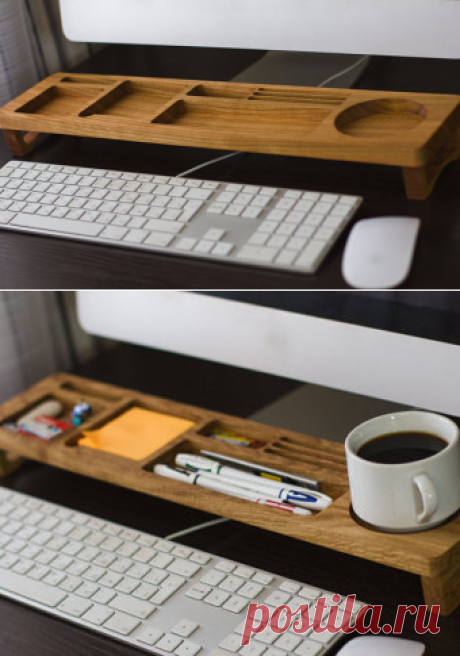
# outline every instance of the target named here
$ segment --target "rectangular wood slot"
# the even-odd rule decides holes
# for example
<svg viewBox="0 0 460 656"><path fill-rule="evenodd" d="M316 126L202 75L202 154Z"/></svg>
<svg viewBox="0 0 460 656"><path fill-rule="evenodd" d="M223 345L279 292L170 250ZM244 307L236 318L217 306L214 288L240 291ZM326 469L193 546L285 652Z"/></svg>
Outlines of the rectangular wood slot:
<svg viewBox="0 0 460 656"><path fill-rule="evenodd" d="M300 103L306 105L323 106L327 107L340 105L348 99L348 95L327 95L317 91L291 90L287 92L282 90L266 88L259 88L254 93L249 96L249 100L272 102Z"/></svg>
<svg viewBox="0 0 460 656"><path fill-rule="evenodd" d="M237 129L240 133L247 132L265 132L269 129L273 129L277 134L284 132L292 134L310 132L320 125L330 110L316 107L308 110L297 105L284 106L280 112L280 104L255 104L235 99L207 99L190 98L183 100L179 100L153 120L157 123L162 123L199 130L203 130L207 121L211 121L215 129L224 132L232 132Z"/></svg>
<svg viewBox="0 0 460 656"><path fill-rule="evenodd" d="M55 117L66 116L73 114L78 114L79 110L85 106L91 98L103 91L103 88L96 85L80 85L76 88L66 84L49 86L48 88L19 107L15 111L19 114L27 114L38 115L48 117Z"/></svg>
<svg viewBox="0 0 460 656"><path fill-rule="evenodd" d="M243 85L235 85L229 84L226 86L218 86L210 84L199 84L188 91L188 96L208 97L238 99L246 99L253 91L254 87L247 87Z"/></svg>
<svg viewBox="0 0 460 656"><path fill-rule="evenodd" d="M162 106L176 94L179 89L174 89L169 85L165 84L151 85L127 81L121 83L109 91L94 103L79 113L83 117L104 116L108 118L120 118L132 120L150 120Z"/></svg>
<svg viewBox="0 0 460 656"><path fill-rule="evenodd" d="M54 374L0 406L0 475L6 475L9 470L8 462L17 457L25 457L181 504L223 516L311 543L415 574L420 576L427 605L440 604L442 614L450 614L460 603L460 568L456 565L460 558L460 513L443 525L427 531L411 534L388 534L371 530L355 521L351 512L343 445L316 437L298 433L136 392L66 374ZM260 505L255 512L250 502L156 475L151 471L157 462L172 464L176 453L183 451L197 453L202 449L232 456L289 472L318 478L322 483L322 489L335 500L329 507L308 517L293 515ZM73 446L82 430L99 426L133 405L135 405L189 419L195 422L193 427L142 460L134 460L92 449ZM95 400L96 413L83 425L49 442L13 433L1 426L5 421L15 419L42 400L50 397L61 399L68 409L81 397ZM260 449L245 448L211 440L207 435L217 425L263 440L266 446Z"/></svg>

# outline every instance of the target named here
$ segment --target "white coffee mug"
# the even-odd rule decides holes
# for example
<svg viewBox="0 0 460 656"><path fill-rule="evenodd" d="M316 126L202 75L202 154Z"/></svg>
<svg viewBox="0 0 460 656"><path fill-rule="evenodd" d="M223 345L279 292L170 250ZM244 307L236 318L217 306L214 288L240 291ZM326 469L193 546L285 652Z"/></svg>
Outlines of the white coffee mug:
<svg viewBox="0 0 460 656"><path fill-rule="evenodd" d="M345 446L353 512L361 519L379 529L398 532L409 532L428 529L441 523L460 509L460 450L459 429L453 421L441 415L419 411L407 411L376 417L356 427L347 437ZM406 432L421 432L437 436L447 443L439 452L421 460L394 464L385 464L364 459L357 453L366 444L379 436Z"/></svg>

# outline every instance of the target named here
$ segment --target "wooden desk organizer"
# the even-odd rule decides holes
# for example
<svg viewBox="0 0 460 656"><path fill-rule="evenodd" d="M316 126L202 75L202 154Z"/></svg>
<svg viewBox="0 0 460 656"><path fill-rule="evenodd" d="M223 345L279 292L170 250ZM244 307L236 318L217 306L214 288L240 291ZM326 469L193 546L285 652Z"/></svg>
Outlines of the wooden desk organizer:
<svg viewBox="0 0 460 656"><path fill-rule="evenodd" d="M118 485L242 522L412 573L420 576L427 605L440 604L442 614L450 614L460 603L460 516L437 528L421 533L396 535L376 532L358 524L351 515L345 455L343 445L318 438L264 425L254 422L65 374L56 374L35 385L0 408L0 422L13 421L40 402L51 397L59 399L69 411L81 397L93 405L93 416L78 428L72 429L47 442L0 428L0 453L25 457ZM201 449L208 449L303 475L310 475L321 480L323 491L333 497L334 501L327 509L308 517L293 515L266 506L258 506L255 513L253 503L162 477L152 473L153 465L159 462L172 464L176 452L197 452ZM166 446L142 460L132 460L78 445L78 439L82 430L98 427L135 405L195 421L194 426ZM258 450L225 444L207 437L218 426L262 440L265 445ZM0 457L0 473L7 474L8 465L2 473Z"/></svg>
<svg viewBox="0 0 460 656"><path fill-rule="evenodd" d="M460 156L460 96L288 86L263 85L156 78L145 78L57 73L47 78L0 109L0 122L13 155L23 156L33 148L41 133L62 134L166 144L380 164L402 167L407 195L411 199L426 199L431 192L440 173L447 164Z"/></svg>

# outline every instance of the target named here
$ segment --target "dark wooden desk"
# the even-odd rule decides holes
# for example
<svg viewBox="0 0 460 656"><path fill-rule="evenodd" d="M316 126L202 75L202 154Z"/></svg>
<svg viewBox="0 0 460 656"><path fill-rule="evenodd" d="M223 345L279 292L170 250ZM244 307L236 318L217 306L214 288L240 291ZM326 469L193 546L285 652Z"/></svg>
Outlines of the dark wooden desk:
<svg viewBox="0 0 460 656"><path fill-rule="evenodd" d="M286 576L347 594L356 593L358 597L371 603L383 605L382 621L393 624L398 604L423 604L420 584L417 577L234 522L183 537L184 544L202 549ZM76 372L102 380L226 412L245 415L252 412L292 389L295 384L290 381L171 354L149 351L140 348L124 346L101 356ZM113 521L162 536L206 520L209 516L204 513L31 462L2 482L20 491ZM109 653L113 656L137 656L140 652L28 608L0 598L0 654L8 656L101 656ZM440 620L440 633L420 637L427 647L426 656L453 656L457 654L460 635L460 608L455 613ZM413 621L408 615L403 632L405 638L420 639L413 631Z"/></svg>
<svg viewBox="0 0 460 656"><path fill-rule="evenodd" d="M158 255L119 248L2 231L0 243L0 288L183 288L196 289L275 288L341 288L345 286L341 273L341 261L346 235L342 236L316 276L272 272L268 270L214 263L177 256ZM408 288L460 288L460 162L450 165L444 172L432 196L426 201L409 201L405 199L401 170L381 166L340 163L298 158L249 154L211 166L196 174L205 178L364 195L365 201L356 218L389 215L419 216L423 221L412 271L404 286ZM260 56L261 52L162 47L110 46L78 68L79 72L174 77L198 79L229 79ZM30 156L32 160L75 165L159 173L174 175L220 154L215 151L67 137L46 137ZM375 58L358 86L373 89L446 93L460 93L460 62L411 59Z"/></svg>

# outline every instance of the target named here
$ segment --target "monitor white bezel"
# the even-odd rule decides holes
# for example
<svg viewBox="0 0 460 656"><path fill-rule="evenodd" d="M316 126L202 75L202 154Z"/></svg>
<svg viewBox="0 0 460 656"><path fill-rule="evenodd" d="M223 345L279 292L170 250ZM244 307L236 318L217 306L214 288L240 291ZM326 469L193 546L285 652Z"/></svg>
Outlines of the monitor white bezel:
<svg viewBox="0 0 460 656"><path fill-rule="evenodd" d="M460 347L455 345L245 303L182 291L130 290L86 290L77 292L79 321L87 332L114 339L218 362L408 405L459 416L458 390L460 386Z"/></svg>
<svg viewBox="0 0 460 656"><path fill-rule="evenodd" d="M460 58L460 41L457 36L460 22L460 1L453 0L60 0L63 29L68 39L76 41L219 47L380 55L452 58Z"/></svg>

